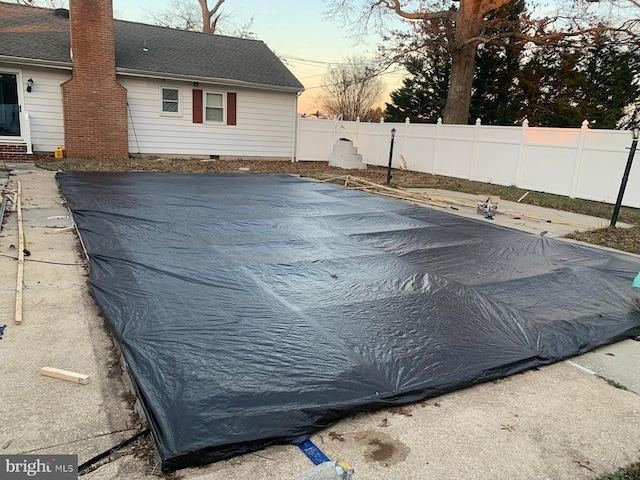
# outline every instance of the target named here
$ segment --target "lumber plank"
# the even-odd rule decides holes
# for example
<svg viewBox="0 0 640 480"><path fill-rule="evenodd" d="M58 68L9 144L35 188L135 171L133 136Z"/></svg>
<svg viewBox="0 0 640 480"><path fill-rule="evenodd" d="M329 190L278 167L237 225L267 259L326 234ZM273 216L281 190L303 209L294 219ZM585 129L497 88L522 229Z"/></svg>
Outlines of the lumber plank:
<svg viewBox="0 0 640 480"><path fill-rule="evenodd" d="M16 202L19 244L18 251L18 267L16 285L15 314L15 324L20 325L23 320L23 290L24 268L24 237L21 204L21 182L18 180L17 185Z"/></svg>
<svg viewBox="0 0 640 480"><path fill-rule="evenodd" d="M58 379L81 384L87 384L91 381L89 375L82 374L78 373L55 368L46 366L41 368L40 373L41 375Z"/></svg>

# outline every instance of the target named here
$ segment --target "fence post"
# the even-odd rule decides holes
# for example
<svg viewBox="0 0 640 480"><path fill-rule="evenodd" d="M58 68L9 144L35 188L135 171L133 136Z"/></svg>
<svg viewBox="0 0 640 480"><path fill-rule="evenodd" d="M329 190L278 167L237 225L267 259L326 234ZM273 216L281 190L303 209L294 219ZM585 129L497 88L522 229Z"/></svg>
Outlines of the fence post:
<svg viewBox="0 0 640 480"><path fill-rule="evenodd" d="M376 165L380 167L380 151L382 150L382 146L386 144L383 141L384 129L385 125L384 122L384 118L381 118L379 124L378 145L376 149Z"/></svg>
<svg viewBox="0 0 640 480"><path fill-rule="evenodd" d="M477 154L478 143L479 133L481 125L481 119L477 117L475 124L474 138L473 141L472 155L470 167L469 180L474 180L475 167Z"/></svg>
<svg viewBox="0 0 640 480"><path fill-rule="evenodd" d="M574 162L574 166L570 190L570 198L575 198L577 192L577 188L581 171L582 163L582 159L586 134L587 134L589 122L585 119L582 123L580 131L579 139L578 144L576 150L576 154Z"/></svg>
<svg viewBox="0 0 640 480"><path fill-rule="evenodd" d="M433 167L432 174L437 174L437 163L439 152L439 140L441 133L442 122L442 118L438 118L436 126L435 145L434 150L434 154Z"/></svg>
<svg viewBox="0 0 640 480"><path fill-rule="evenodd" d="M525 146L526 144L526 139L527 129L529 125L528 119L525 119L522 124L521 134L520 138L519 149L516 172L516 177L514 180L514 184L516 187L520 187L523 167Z"/></svg>
<svg viewBox="0 0 640 480"><path fill-rule="evenodd" d="M294 150L292 158L292 162L299 162L300 142L301 120L301 114L296 113L295 119L294 132L295 137L294 144Z"/></svg>
<svg viewBox="0 0 640 480"><path fill-rule="evenodd" d="M334 136L332 145L336 143L338 139L342 137L341 132L342 128L343 130L344 128L342 124L343 116L344 115L340 114L338 115L333 117L334 131Z"/></svg>
<svg viewBox="0 0 640 480"><path fill-rule="evenodd" d="M407 170L408 170L408 164L406 160L406 151L408 142L407 138L408 138L409 127L410 123L410 118L406 116L404 130L404 134L403 151L401 157L401 168Z"/></svg>

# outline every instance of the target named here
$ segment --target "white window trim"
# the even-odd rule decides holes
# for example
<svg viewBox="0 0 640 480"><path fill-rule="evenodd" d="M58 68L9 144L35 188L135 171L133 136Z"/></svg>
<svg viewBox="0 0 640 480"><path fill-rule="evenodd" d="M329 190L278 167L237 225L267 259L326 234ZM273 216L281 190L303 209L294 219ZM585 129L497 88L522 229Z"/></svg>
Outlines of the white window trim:
<svg viewBox="0 0 640 480"><path fill-rule="evenodd" d="M23 143L26 141L25 136L25 128L30 128L26 125L25 118L25 111L26 113L24 93L26 90L26 83L23 83L23 74L22 70L1 68L2 73L17 75L16 76L17 89L19 108L20 136L6 136L0 135L0 143L5 144L10 144Z"/></svg>
<svg viewBox="0 0 640 480"><path fill-rule="evenodd" d="M211 90L203 90L203 122L207 124L214 125L226 125L227 121L227 97L226 92ZM206 112L207 106L207 94L217 94L222 96L222 121L217 121L207 120Z"/></svg>
<svg viewBox="0 0 640 480"><path fill-rule="evenodd" d="M175 117L182 117L182 112L184 100L182 94L182 87L177 86L165 85L160 85L159 90L159 106L160 116ZM174 90L178 90L178 112L165 112L163 109L163 89Z"/></svg>

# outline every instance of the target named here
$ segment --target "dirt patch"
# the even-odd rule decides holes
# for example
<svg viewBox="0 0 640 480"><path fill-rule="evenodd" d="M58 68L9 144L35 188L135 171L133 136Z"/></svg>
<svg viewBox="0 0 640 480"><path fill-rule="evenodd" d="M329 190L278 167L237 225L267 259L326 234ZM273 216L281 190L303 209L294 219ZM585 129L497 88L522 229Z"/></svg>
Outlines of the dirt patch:
<svg viewBox="0 0 640 480"><path fill-rule="evenodd" d="M640 226L637 225L632 228L608 228L585 232L575 232L565 237L573 239L620 250L636 254L640 254Z"/></svg>
<svg viewBox="0 0 640 480"><path fill-rule="evenodd" d="M327 162L300 162L265 160L239 160L175 159L145 157L113 160L61 159L42 157L37 159L36 166L49 170L110 172L117 171L135 171L189 173L236 173L240 174L263 173L284 173L308 177L340 184L345 182L339 178L350 174L382 185L386 182L387 168L370 166L365 170L352 171L329 166ZM613 206L605 203L576 199L545 193L524 190L516 187L495 185L455 178L402 170L393 170L392 187L415 188L430 188L499 196L504 200L516 201L528 192L522 203L589 215L606 219L611 217ZM640 209L623 207L620 212L619 221L637 225L632 229L601 229L589 232L570 234L569 238L634 253L640 253Z"/></svg>

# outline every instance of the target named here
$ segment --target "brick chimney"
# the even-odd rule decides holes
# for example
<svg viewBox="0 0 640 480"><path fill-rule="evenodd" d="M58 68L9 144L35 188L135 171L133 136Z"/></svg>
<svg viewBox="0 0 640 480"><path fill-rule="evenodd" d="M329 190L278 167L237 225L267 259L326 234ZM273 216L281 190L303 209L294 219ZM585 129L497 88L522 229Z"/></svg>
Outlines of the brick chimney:
<svg viewBox="0 0 640 480"><path fill-rule="evenodd" d="M112 0L69 0L71 46L73 65L72 78L62 85L64 114L65 148L69 157L100 158L127 158L128 151L127 90L116 81L114 29Z"/></svg>

